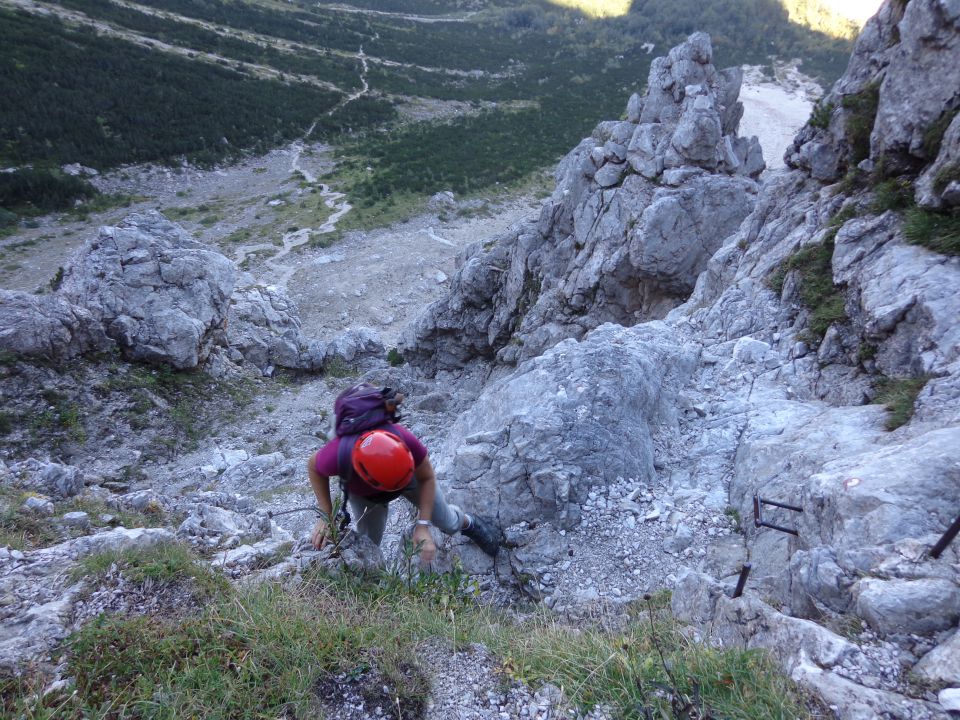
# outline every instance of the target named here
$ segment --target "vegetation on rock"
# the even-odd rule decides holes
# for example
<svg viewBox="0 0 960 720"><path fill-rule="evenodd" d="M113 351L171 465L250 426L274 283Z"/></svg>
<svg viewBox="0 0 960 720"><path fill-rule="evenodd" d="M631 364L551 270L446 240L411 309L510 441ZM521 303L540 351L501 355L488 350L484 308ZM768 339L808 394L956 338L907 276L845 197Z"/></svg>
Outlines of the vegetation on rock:
<svg viewBox="0 0 960 720"><path fill-rule="evenodd" d="M102 616L73 634L64 657L76 688L39 697L32 692L40 676L1 681L0 694L5 712L31 720L99 716L169 718L314 717L322 706L321 692L338 675L362 682L364 677L377 676L376 690L391 706L411 709L421 706L429 691L424 668L416 666L419 645L439 638L459 648L481 641L500 657L509 678L563 686L572 705L583 708L604 704L625 715L668 710L672 693L726 718L794 718L807 716L798 693L760 650L719 650L688 641L661 603L638 609L637 619L621 631L568 627L542 616L518 622L474 603L472 587L461 572L447 575L422 574L413 580L395 571L363 579L350 575L308 574L296 587L270 583L238 590L218 585L215 597L201 612L185 617ZM196 578L194 560L178 551L175 563L159 550L90 560L95 569L116 561L132 581L183 579L173 566Z"/></svg>

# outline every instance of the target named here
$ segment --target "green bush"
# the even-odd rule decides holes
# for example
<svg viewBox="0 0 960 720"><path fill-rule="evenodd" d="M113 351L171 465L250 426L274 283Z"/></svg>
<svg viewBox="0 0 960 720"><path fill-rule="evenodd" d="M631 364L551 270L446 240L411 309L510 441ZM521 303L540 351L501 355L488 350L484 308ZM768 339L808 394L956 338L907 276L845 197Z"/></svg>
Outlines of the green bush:
<svg viewBox="0 0 960 720"><path fill-rule="evenodd" d="M827 129L829 125L835 106L834 102L825 103L821 97L814 105L808 124L813 127L821 129Z"/></svg>
<svg viewBox="0 0 960 720"><path fill-rule="evenodd" d="M874 190L874 198L870 208L873 213L880 214L889 210L903 210L913 205L913 185L909 180L892 178L878 184Z"/></svg>
<svg viewBox="0 0 960 720"><path fill-rule="evenodd" d="M818 345L822 340L827 330L832 324L846 321L845 301L842 292L842 288L833 283L832 268L832 260L836 228L829 233L823 244L804 248L797 251L776 271L772 274L768 282L773 290L780 293L787 271L796 270L799 274L799 293L804 304L810 311L810 318L804 336L811 344Z"/></svg>
<svg viewBox="0 0 960 720"><path fill-rule="evenodd" d="M397 348L391 348L387 354L387 359L390 365L396 367L403 365L404 361L402 354L398 350Z"/></svg>

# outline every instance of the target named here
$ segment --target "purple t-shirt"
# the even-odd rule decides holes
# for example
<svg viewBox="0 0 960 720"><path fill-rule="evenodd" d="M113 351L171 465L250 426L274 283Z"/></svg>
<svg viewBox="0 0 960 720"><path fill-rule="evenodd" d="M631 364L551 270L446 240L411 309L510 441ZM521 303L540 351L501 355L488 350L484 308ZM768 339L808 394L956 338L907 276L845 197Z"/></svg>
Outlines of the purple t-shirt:
<svg viewBox="0 0 960 720"><path fill-rule="evenodd" d="M321 475L329 477L339 475L338 460L338 452L341 438L337 437L328 442L316 453L315 464L316 471ZM394 424L389 430L398 435L410 451L413 457L415 467L419 466L428 454L427 448L415 435L402 425ZM367 485L355 476L355 482L350 485L349 489L351 493L367 496L381 492Z"/></svg>

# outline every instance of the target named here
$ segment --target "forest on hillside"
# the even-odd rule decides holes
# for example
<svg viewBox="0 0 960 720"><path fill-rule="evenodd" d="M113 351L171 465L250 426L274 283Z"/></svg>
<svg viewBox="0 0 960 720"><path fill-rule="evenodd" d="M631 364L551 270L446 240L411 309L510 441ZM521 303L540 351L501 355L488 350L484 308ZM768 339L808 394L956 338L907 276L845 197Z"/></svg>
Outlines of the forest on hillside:
<svg viewBox="0 0 960 720"><path fill-rule="evenodd" d="M337 144L342 158L373 170L351 184L351 194L369 205L399 191L428 192L449 188L461 193L516 179L557 160L602 118L619 117L630 93L643 90L651 59L698 29L711 33L717 64L768 64L773 57L802 59L804 70L828 83L842 72L851 43L791 23L779 0L635 0L627 16L594 20L539 0L519 4L479 0L357 0L353 5L388 12L451 16L451 22L422 23L391 15L348 12L302 0L280 7L275 4L221 0L146 0L121 5L111 0L56 0L61 7L116 30L108 35L91 26L0 8L0 95L0 166L59 165L76 161L102 170L127 163L188 161L206 166L259 152L300 137L313 125L313 137ZM451 121L410 123L395 110L410 98L471 103L476 109ZM368 61L369 93L345 105L342 100L362 87L360 48ZM255 67L272 68L276 77L267 79ZM117 36L122 33L139 39L138 44ZM180 50L161 50L157 41Z"/></svg>

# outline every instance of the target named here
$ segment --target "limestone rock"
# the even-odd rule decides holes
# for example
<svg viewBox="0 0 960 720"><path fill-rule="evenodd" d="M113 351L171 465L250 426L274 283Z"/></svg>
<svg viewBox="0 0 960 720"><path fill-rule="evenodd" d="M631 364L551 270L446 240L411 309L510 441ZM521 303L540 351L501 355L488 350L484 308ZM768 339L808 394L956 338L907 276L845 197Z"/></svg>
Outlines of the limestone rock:
<svg viewBox="0 0 960 720"><path fill-rule="evenodd" d="M232 263L224 256L191 239L183 230L155 212L130 215L117 227L103 227L96 238L88 242L65 274L61 290L67 300L86 309L103 327L107 335L117 343L125 357L131 360L169 363L179 369L197 367L217 344L222 343L229 298L233 290L235 273Z"/></svg>
<svg viewBox="0 0 960 720"><path fill-rule="evenodd" d="M699 32L652 64L646 97L631 99L627 122L604 121L561 162L556 171L557 189L542 208L539 220L514 228L495 240L470 247L461 258L449 295L426 309L401 337L400 347L406 360L429 373L458 368L480 358L514 364L536 356L565 338L578 338L606 321L627 325L663 316L688 296L711 255L750 212L757 196L754 178L763 170L757 142L735 137L743 107L737 102L742 76L738 70L716 71L709 36Z"/></svg>
<svg viewBox="0 0 960 720"><path fill-rule="evenodd" d="M29 489L37 490L47 495L58 498L68 498L78 495L83 489L85 485L85 476L79 468L64 464L33 459L29 459L18 463L14 463L8 468L16 484Z"/></svg>
<svg viewBox="0 0 960 720"><path fill-rule="evenodd" d="M960 65L955 61L960 54L960 6L951 0L921 0L906 4L902 20L898 24L900 42L891 49L889 61L879 92L879 101L871 141L871 158L904 155L929 162L935 159L926 155L925 134L957 100L956 90L960 85Z"/></svg>
<svg viewBox="0 0 960 720"><path fill-rule="evenodd" d="M274 366L295 369L316 369L316 359L310 355L310 342L302 335L299 311L296 305L283 290L274 286L252 283L236 290L230 298L227 332L227 344L242 355L243 360L252 364L262 371Z"/></svg>
<svg viewBox="0 0 960 720"><path fill-rule="evenodd" d="M876 629L886 634L905 633L927 633L954 627L960 619L960 587L947 579L887 580L865 578L857 583L854 590L857 597L857 612Z"/></svg>
<svg viewBox="0 0 960 720"><path fill-rule="evenodd" d="M386 354L386 348L379 334L374 330L364 327L350 328L340 335L332 339L323 349L322 360L324 367L334 362L338 362L351 366L362 365L371 360L382 360Z"/></svg>
<svg viewBox="0 0 960 720"><path fill-rule="evenodd" d="M196 544L200 543L213 547L221 546L235 547L245 542L254 542L262 539L271 533L271 524L269 519L262 515L248 514L244 515L220 507L205 505L196 505L187 519L183 521L177 532L178 536L183 537Z"/></svg>
<svg viewBox="0 0 960 720"><path fill-rule="evenodd" d="M960 631L955 631L943 642L923 657L914 667L912 672L920 677L935 683L944 683L960 687Z"/></svg>
<svg viewBox="0 0 960 720"><path fill-rule="evenodd" d="M55 360L67 360L92 352L104 352L113 347L113 342L107 337L98 321L86 310L70 303L60 296L39 295L0 289L0 349L14 355Z"/></svg>
<svg viewBox="0 0 960 720"><path fill-rule="evenodd" d="M633 330L605 324L579 343L568 340L520 368L508 378L487 388L472 407L457 419L436 461L439 476L448 479L451 497L466 507L488 507L502 527L533 519L552 522L559 528L570 527L578 521L580 507L592 486L612 483L618 476L638 478L644 484L654 479L652 433L676 422L675 391L692 366L693 354L667 328L649 323Z"/></svg>

